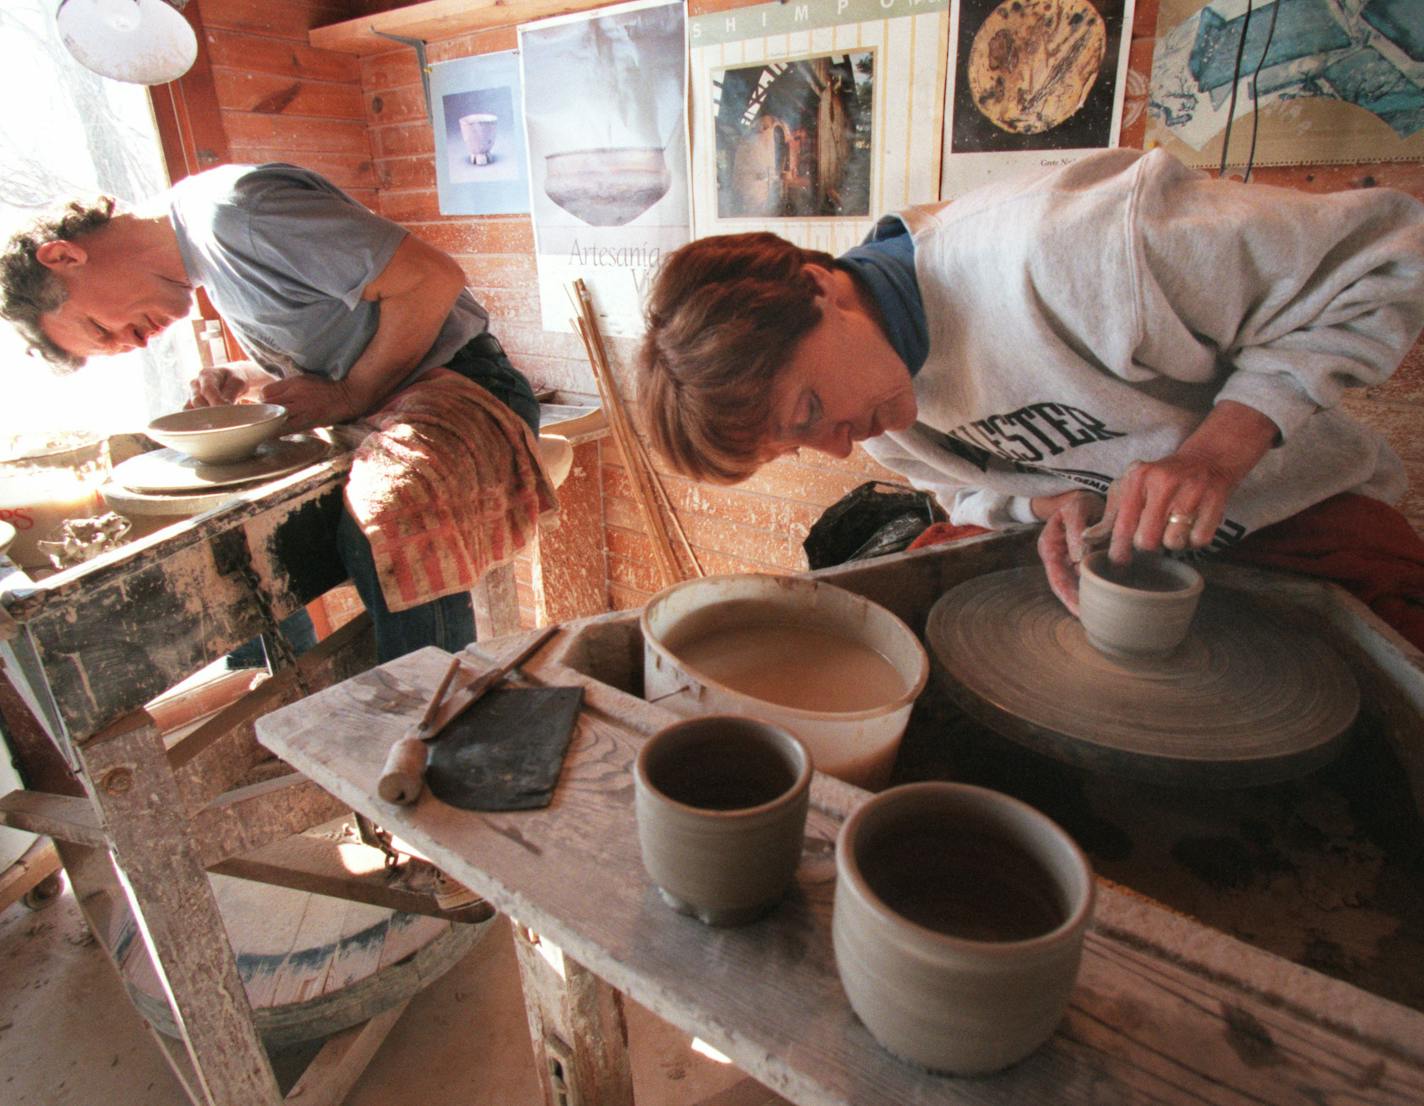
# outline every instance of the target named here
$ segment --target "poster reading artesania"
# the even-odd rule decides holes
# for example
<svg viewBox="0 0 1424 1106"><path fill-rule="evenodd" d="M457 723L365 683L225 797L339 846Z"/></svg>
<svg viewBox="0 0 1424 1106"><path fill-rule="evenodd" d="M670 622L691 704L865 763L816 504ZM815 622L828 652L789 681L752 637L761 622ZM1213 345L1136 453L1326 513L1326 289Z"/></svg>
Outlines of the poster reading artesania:
<svg viewBox="0 0 1424 1106"><path fill-rule="evenodd" d="M860 242L879 214L909 205L938 199L949 0L793 0L699 16L689 20L694 142L694 220L697 236L766 228L807 247L838 253Z"/></svg>
<svg viewBox="0 0 1424 1106"><path fill-rule="evenodd" d="M621 5L520 26L519 35L530 168L530 187L543 327L570 332L575 311L567 295L569 286L579 278L589 287L605 334L633 336L642 332L642 299L662 257L690 239L686 105L686 23L683 4L658 1Z"/></svg>

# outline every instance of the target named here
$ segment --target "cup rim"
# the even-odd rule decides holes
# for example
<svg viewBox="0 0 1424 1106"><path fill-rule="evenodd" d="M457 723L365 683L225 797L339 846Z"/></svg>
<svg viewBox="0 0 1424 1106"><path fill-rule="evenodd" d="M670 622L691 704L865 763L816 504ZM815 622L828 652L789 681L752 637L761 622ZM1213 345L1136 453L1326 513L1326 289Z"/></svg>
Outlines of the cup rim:
<svg viewBox="0 0 1424 1106"><path fill-rule="evenodd" d="M1134 557L1151 557L1158 563L1170 565L1188 574L1189 578L1183 586L1169 591L1156 591L1132 587L1118 582L1103 574L1099 567L1108 556L1108 550L1096 549L1084 556L1080 563L1081 576L1091 576L1095 583L1111 593L1135 597L1143 601L1158 601L1179 600L1187 596L1200 593L1204 587L1204 578L1197 568L1183 560L1171 556L1164 552L1134 552Z"/></svg>
<svg viewBox="0 0 1424 1106"><path fill-rule="evenodd" d="M725 712L681 719L662 728L644 740L634 759L634 774L637 788L671 808L701 817L720 820L743 819L772 811L792 802L809 789L814 770L810 750L802 740L784 726L748 715ZM751 724L771 732L779 742L789 742L799 762L793 782L783 791L771 799L757 805L723 810L697 806L675 799L653 783L649 774L647 763L663 735L706 726L710 723Z"/></svg>
<svg viewBox="0 0 1424 1106"><path fill-rule="evenodd" d="M1058 823L1032 805L1006 793L977 785L946 781L920 781L896 786L872 795L853 810L843 823L835 843L837 879L845 878L857 896L880 920L906 929L919 939L944 949L972 950L978 955L1013 957L1056 943L1066 934L1086 926L1092 912L1096 895L1095 877L1090 862L1076 842ZM853 855L848 842L873 810L907 795L932 793L970 796L1002 805L1043 826L1064 845L1085 878L1085 891L1080 901L1057 927L1032 937L1000 942L955 936L917 923L894 910L873 891Z"/></svg>

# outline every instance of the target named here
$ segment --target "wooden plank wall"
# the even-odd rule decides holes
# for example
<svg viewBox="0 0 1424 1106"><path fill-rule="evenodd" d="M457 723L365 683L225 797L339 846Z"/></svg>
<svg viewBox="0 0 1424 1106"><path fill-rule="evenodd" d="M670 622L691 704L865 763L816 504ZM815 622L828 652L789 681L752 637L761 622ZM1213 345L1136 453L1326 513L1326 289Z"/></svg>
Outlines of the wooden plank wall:
<svg viewBox="0 0 1424 1106"><path fill-rule="evenodd" d="M541 329L531 224L527 216L445 217L439 214L433 161L434 147L414 51L403 46L360 58L309 48L307 28L400 4L382 0L197 0L233 160L288 159L319 169L374 208L457 257L514 361L539 384L590 393L596 390L580 344L573 336ZM867 479L894 479L859 451L844 463L812 454L779 461L734 489L700 484L664 473L664 484L706 572L795 571L806 567L800 541L825 507ZM654 562L617 448L605 441L601 447L601 483L606 530L609 601L614 608L639 605L659 586ZM1424 530L1424 387L1424 349L1417 349L1392 381L1349 400L1350 411L1383 431L1410 466L1413 486L1403 506L1417 527ZM1424 197L1424 165L1383 164L1256 171L1259 181L1318 191L1387 184ZM1132 76L1122 144L1141 147L1145 128L1145 99L1157 13L1157 0L1137 0L1131 55ZM506 28L429 43L431 63L516 47L516 31ZM634 340L609 340L614 371L626 396L633 395ZM533 610L527 562L519 571L522 609L530 622ZM694 13L741 5L741 0L692 0Z"/></svg>
<svg viewBox="0 0 1424 1106"><path fill-rule="evenodd" d="M349 17L348 5L342 0L199 0L206 52L226 134L229 158L234 162L289 161L319 171L369 207L378 205L378 189L357 57L308 47L309 29Z"/></svg>

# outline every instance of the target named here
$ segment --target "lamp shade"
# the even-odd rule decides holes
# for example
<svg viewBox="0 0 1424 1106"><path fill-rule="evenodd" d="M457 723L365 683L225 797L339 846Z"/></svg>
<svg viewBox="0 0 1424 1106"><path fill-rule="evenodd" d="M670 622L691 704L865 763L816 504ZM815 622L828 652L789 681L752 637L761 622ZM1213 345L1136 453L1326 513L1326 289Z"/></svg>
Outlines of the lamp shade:
<svg viewBox="0 0 1424 1106"><path fill-rule="evenodd" d="M101 75L119 81L148 85L165 83L184 75L196 59L197 41L193 29L176 8L165 0L61 0L56 19L64 46L85 67Z"/></svg>

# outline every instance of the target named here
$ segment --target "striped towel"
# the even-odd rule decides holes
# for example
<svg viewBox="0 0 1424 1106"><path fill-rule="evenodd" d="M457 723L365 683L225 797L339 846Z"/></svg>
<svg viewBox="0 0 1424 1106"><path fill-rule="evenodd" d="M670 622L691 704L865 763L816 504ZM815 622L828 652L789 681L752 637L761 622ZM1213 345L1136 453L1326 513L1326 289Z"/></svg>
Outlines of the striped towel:
<svg viewBox="0 0 1424 1106"><path fill-rule="evenodd" d="M558 512L557 494L541 463L536 439L525 422L486 390L453 371L436 368L399 392L365 421L372 429L356 450L345 492L347 505L370 542L382 592L391 611L399 611L472 588L484 572L509 560L532 539L541 518Z"/></svg>

